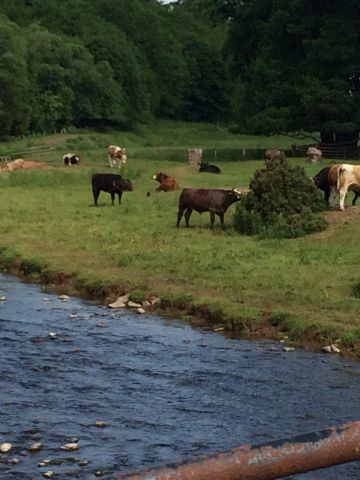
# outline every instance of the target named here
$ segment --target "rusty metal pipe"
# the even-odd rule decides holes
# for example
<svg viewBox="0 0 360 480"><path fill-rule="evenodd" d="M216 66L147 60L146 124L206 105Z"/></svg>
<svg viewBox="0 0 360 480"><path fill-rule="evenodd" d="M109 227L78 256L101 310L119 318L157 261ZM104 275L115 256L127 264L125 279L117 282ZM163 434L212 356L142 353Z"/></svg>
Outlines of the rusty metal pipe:
<svg viewBox="0 0 360 480"><path fill-rule="evenodd" d="M271 480L297 473L301 473L353 461L360 460L360 421L354 422L320 431L277 441L264 445L255 446L245 445L228 452L221 452L206 456L183 463L167 465L162 467L145 470L127 474L115 474L108 478L115 480L125 479L130 480Z"/></svg>

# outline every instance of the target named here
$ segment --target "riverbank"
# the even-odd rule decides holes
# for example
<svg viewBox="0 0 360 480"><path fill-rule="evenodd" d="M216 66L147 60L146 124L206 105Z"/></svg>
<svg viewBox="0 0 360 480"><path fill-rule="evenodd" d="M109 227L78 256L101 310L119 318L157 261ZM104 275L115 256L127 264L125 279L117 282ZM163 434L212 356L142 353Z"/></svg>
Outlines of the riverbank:
<svg viewBox="0 0 360 480"><path fill-rule="evenodd" d="M130 292L132 299L140 302L154 296L161 299L156 311L164 315L180 316L195 325L246 338L287 338L289 343L316 350L336 342L343 354L358 357L360 350L360 329L358 319L360 300L360 277L354 266L359 264L360 254L357 244L360 228L359 208L350 208L345 212L328 212L330 227L324 232L293 240L261 239L239 235L231 227L235 205L231 206L225 216L226 231L221 230L217 218L213 231L209 227L209 214L192 214L189 228L175 228L179 192L159 193L155 191L158 185L151 177L159 170L176 177L181 187L238 188L246 190L256 169L261 167L262 161L221 161L221 175L199 173L197 167L189 165L184 161L162 160L147 155L145 149L132 159L130 152L128 163L122 174L133 181L135 191L123 193L122 205L111 206L109 193L101 193L98 208L94 207L91 189L92 172L110 172L103 149L94 147L93 141L99 142L100 136L84 135L79 138L72 136L41 159L54 168L35 171L20 171L0 176L0 213L1 223L0 242L1 264L9 271L67 294L96 299L104 304L111 303L117 296ZM69 151L70 146L83 145L80 167L66 168L61 165L61 155L57 149ZM306 163L304 159L290 159L303 167L310 176L319 170L319 166Z"/></svg>

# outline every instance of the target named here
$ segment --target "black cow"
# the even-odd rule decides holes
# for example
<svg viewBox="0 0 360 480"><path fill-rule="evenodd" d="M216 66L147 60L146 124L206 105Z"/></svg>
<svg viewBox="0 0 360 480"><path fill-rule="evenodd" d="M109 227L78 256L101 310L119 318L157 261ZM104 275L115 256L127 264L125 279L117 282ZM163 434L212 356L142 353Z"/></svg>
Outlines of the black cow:
<svg viewBox="0 0 360 480"><path fill-rule="evenodd" d="M119 199L119 206L121 203L121 198L123 191L133 191L133 186L131 180L123 179L121 175L115 174L103 174L99 173L92 175L92 188L95 206L97 206L97 203L100 192L103 191L110 193L111 197L112 205L114 205L115 194L117 194Z"/></svg>
<svg viewBox="0 0 360 480"><path fill-rule="evenodd" d="M199 172L204 172L220 174L221 173L221 169L215 165L209 164L210 163L200 162L202 163L198 163L199 167Z"/></svg>
<svg viewBox="0 0 360 480"><path fill-rule="evenodd" d="M329 173L331 166L327 166L320 170L312 179L315 185L324 192L324 197L325 201L329 206L330 188L329 177ZM354 196L352 202L353 207L357 200L360 195L360 187L356 185L352 185L349 189L354 191Z"/></svg>
<svg viewBox="0 0 360 480"><path fill-rule="evenodd" d="M64 154L63 159L64 165L69 166L74 165L78 165L80 162L80 157L72 153L69 153L65 155Z"/></svg>
<svg viewBox="0 0 360 480"><path fill-rule="evenodd" d="M177 227L179 227L180 222L185 210L185 218L186 226L189 227L189 219L192 212L194 210L200 213L207 211L211 212L210 213L211 228L213 226L215 219L215 214L220 217L222 228L224 228L224 215L229 206L241 199L243 194L237 189L228 190L224 189L208 189L184 188L181 193L179 199L179 206L177 222Z"/></svg>

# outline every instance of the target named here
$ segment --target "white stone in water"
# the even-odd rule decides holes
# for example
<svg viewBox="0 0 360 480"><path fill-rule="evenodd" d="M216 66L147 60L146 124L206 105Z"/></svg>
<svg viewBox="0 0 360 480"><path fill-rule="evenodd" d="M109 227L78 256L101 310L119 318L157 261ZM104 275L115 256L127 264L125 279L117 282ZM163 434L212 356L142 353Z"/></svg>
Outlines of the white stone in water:
<svg viewBox="0 0 360 480"><path fill-rule="evenodd" d="M286 352L291 352L295 351L295 348L291 347L285 347L282 349Z"/></svg>
<svg viewBox="0 0 360 480"><path fill-rule="evenodd" d="M325 346L320 349L324 352L328 353L332 353L332 351L331 346Z"/></svg>
<svg viewBox="0 0 360 480"><path fill-rule="evenodd" d="M330 347L331 347L331 351L334 353L340 353L341 351L335 344L331 344Z"/></svg>
<svg viewBox="0 0 360 480"><path fill-rule="evenodd" d="M7 453L11 451L13 447L11 443L7 442L5 442L0 445L0 452L3 453Z"/></svg>
<svg viewBox="0 0 360 480"><path fill-rule="evenodd" d="M46 471L48 472L44 472L43 471L42 476L46 478L50 478L54 477L55 473L52 471Z"/></svg>
<svg viewBox="0 0 360 480"><path fill-rule="evenodd" d="M27 450L32 453L38 452L38 451L42 450L43 446L43 444L39 442L32 444Z"/></svg>
<svg viewBox="0 0 360 480"><path fill-rule="evenodd" d="M6 301L7 297L6 299L6 296L0 296L0 301Z"/></svg>
<svg viewBox="0 0 360 480"><path fill-rule="evenodd" d="M127 304L128 307L135 308L141 308L142 306L142 305L136 302L131 301L130 300Z"/></svg>
<svg viewBox="0 0 360 480"><path fill-rule="evenodd" d="M64 294L65 295L60 295L58 298L63 301L65 302L69 300L70 298L69 296Z"/></svg>
<svg viewBox="0 0 360 480"><path fill-rule="evenodd" d="M108 426L108 423L104 421L96 421L95 424L96 427L102 428Z"/></svg>
<svg viewBox="0 0 360 480"><path fill-rule="evenodd" d="M78 463L79 466L84 466L88 465L89 461L84 459L85 460L80 460Z"/></svg>
<svg viewBox="0 0 360 480"><path fill-rule="evenodd" d="M72 442L74 443L68 443L60 447L62 450L69 451L75 451L79 449L80 447L78 443Z"/></svg>
<svg viewBox="0 0 360 480"><path fill-rule="evenodd" d="M15 458L12 458L8 460L10 462L8 463L16 464L20 464L21 462L17 457L13 457Z"/></svg>
<svg viewBox="0 0 360 480"><path fill-rule="evenodd" d="M126 303L119 299L116 300L116 301L108 305L110 309L111 308L122 308L126 307Z"/></svg>
<svg viewBox="0 0 360 480"><path fill-rule="evenodd" d="M54 339L58 336L57 335L55 332L49 332L48 335L49 338Z"/></svg>
<svg viewBox="0 0 360 480"><path fill-rule="evenodd" d="M78 437L72 436L68 438L68 442L73 443L77 443L79 441Z"/></svg>
<svg viewBox="0 0 360 480"><path fill-rule="evenodd" d="M98 322L96 325L97 327L104 328L108 327L108 324L105 322Z"/></svg>
<svg viewBox="0 0 360 480"><path fill-rule="evenodd" d="M146 310L144 308L140 307L138 308L137 308L136 312L139 314L145 314L146 312Z"/></svg>

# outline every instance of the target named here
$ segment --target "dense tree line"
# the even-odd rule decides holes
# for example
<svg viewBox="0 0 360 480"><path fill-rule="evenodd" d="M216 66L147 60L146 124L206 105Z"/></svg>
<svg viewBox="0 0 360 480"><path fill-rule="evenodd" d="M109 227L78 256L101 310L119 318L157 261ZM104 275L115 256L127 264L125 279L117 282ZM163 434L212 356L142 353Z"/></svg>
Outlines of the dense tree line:
<svg viewBox="0 0 360 480"><path fill-rule="evenodd" d="M272 133L303 129L321 131L324 138L334 136L342 140L360 129L360 62L359 58L360 6L358 0L333 0L327 3L320 0L177 0L166 6L155 0L21 0L10 2L0 1L0 131L3 135L52 130L72 125L101 127L106 126L129 128L154 118L170 118L189 121L232 122L243 132Z"/></svg>

